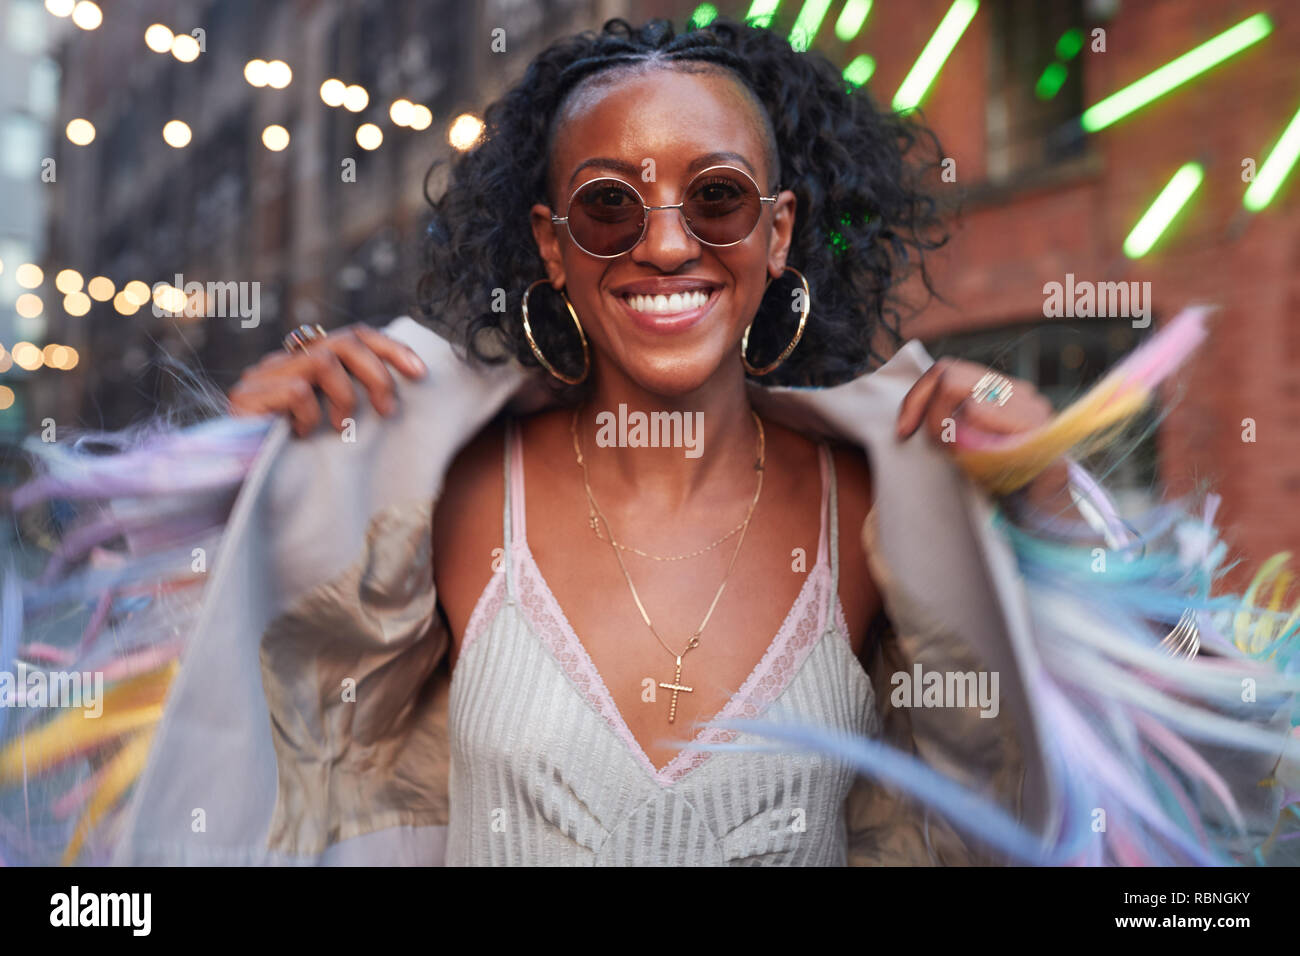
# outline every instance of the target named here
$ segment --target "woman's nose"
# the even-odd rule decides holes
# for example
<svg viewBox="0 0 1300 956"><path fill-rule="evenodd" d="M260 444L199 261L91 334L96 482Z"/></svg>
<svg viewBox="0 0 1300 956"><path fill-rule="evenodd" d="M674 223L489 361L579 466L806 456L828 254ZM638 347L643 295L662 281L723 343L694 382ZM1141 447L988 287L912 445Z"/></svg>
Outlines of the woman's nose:
<svg viewBox="0 0 1300 956"><path fill-rule="evenodd" d="M680 207L654 208L649 213L643 238L630 253L634 261L653 263L661 267L678 265L683 261L698 257L700 250L700 244L687 228L683 212Z"/></svg>

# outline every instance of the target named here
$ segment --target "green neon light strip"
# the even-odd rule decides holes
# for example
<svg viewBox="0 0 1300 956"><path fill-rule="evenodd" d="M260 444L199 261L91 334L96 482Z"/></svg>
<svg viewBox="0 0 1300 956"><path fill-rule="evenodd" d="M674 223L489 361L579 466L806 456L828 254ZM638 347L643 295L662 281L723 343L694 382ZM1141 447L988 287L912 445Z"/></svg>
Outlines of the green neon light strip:
<svg viewBox="0 0 1300 956"><path fill-rule="evenodd" d="M872 0L848 0L835 25L836 36L843 42L848 42L855 38L860 31L870 11L872 4Z"/></svg>
<svg viewBox="0 0 1300 956"><path fill-rule="evenodd" d="M1300 155L1300 110L1292 118L1279 140L1258 170L1256 176L1243 197L1243 205L1249 210L1255 212L1262 210L1275 196L1287 176L1294 168Z"/></svg>
<svg viewBox="0 0 1300 956"><path fill-rule="evenodd" d="M762 27L769 26L779 6L779 0L753 0L744 20L755 26Z"/></svg>
<svg viewBox="0 0 1300 956"><path fill-rule="evenodd" d="M1080 123L1086 132L1096 132L1123 118L1269 35L1273 29L1272 20L1260 12L1186 53L1139 80L1095 104L1083 113Z"/></svg>
<svg viewBox="0 0 1300 956"><path fill-rule="evenodd" d="M892 105L894 110L899 112L915 108L921 101L979 8L979 0L955 0L896 93Z"/></svg>
<svg viewBox="0 0 1300 956"><path fill-rule="evenodd" d="M812 44L821 26L830 4L831 0L805 0L791 32L790 40L792 48L800 52L806 51Z"/></svg>
<svg viewBox="0 0 1300 956"><path fill-rule="evenodd" d="M1068 68L1062 63L1057 61L1048 66L1038 80L1035 89L1035 94L1041 100L1050 100L1058 93L1068 74Z"/></svg>
<svg viewBox="0 0 1300 956"><path fill-rule="evenodd" d="M864 54L855 58L843 71L843 78L855 86L860 86L868 81L875 69L876 64L873 58Z"/></svg>
<svg viewBox="0 0 1300 956"><path fill-rule="evenodd" d="M1135 259L1147 254L1175 217L1183 208L1204 179L1204 169L1199 163L1189 162L1179 169L1139 220L1124 242L1123 249L1126 256Z"/></svg>
<svg viewBox="0 0 1300 956"><path fill-rule="evenodd" d="M1078 28L1070 28L1058 40L1055 50L1056 56L1061 60L1067 62L1075 57L1080 51L1084 43L1084 35L1082 30Z"/></svg>
<svg viewBox="0 0 1300 956"><path fill-rule="evenodd" d="M698 6L692 14L689 20L689 24L696 29L701 29L707 26L717 17L719 12L715 5L708 3L703 3Z"/></svg>

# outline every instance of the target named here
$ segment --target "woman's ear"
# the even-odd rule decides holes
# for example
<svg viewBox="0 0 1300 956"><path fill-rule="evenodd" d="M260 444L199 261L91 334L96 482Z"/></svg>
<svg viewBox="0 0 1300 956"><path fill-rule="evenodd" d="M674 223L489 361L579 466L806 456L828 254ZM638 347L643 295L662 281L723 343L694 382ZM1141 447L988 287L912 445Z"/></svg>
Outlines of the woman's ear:
<svg viewBox="0 0 1300 956"><path fill-rule="evenodd" d="M565 273L559 241L559 232L557 226L551 221L552 209L541 202L532 207L530 221L533 236L547 273L553 287L559 289L565 285Z"/></svg>
<svg viewBox="0 0 1300 956"><path fill-rule="evenodd" d="M779 278L784 272L793 234L797 204L797 197L792 190L787 189L781 191L773 208L773 227L769 247L768 271L771 278Z"/></svg>

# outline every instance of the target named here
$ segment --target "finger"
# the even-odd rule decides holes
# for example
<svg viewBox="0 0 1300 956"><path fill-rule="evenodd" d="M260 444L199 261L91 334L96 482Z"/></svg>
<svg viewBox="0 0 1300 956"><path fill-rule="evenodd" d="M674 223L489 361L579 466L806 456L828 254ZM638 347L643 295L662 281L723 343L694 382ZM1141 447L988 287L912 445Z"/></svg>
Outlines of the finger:
<svg viewBox="0 0 1300 956"><path fill-rule="evenodd" d="M909 437L923 421L928 407L936 391L940 386L948 371L954 365L954 360L942 358L934 363L913 385L901 403L897 427L897 434L900 439Z"/></svg>
<svg viewBox="0 0 1300 956"><path fill-rule="evenodd" d="M395 382L387 367L366 342L359 337L346 336L333 343L335 353L349 371L367 391L371 403L381 414L388 415L395 406Z"/></svg>
<svg viewBox="0 0 1300 956"><path fill-rule="evenodd" d="M331 421L336 429L342 429L344 420L352 416L356 406L356 395L352 380L336 354L330 347L316 346L306 352L311 364L309 369L310 381L320 388L324 394Z"/></svg>
<svg viewBox="0 0 1300 956"><path fill-rule="evenodd" d="M410 378L421 378L426 370L426 366L413 349L402 344L391 337L368 326L360 324L353 327L355 333L379 358L391 363Z"/></svg>
<svg viewBox="0 0 1300 956"><path fill-rule="evenodd" d="M250 384L240 389L237 414L254 415L275 413L288 415L295 435L302 437L314 431L319 425L321 417L319 398L309 380L303 377L268 379Z"/></svg>

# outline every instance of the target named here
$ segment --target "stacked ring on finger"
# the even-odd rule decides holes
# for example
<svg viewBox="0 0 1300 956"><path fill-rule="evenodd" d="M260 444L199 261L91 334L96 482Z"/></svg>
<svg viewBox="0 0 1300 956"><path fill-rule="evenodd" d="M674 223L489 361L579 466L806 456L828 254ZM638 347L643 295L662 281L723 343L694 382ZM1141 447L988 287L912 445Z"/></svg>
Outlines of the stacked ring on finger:
<svg viewBox="0 0 1300 956"><path fill-rule="evenodd" d="M326 337L327 333L320 324L309 325L303 324L289 332L282 340L282 344L285 350L291 353L298 351L306 352L308 345L313 341Z"/></svg>
<svg viewBox="0 0 1300 956"><path fill-rule="evenodd" d="M973 396L976 403L987 402L991 403L995 402L1000 407L1005 405L1013 393L1014 387L1012 380L1005 376L990 370L983 375L971 390Z"/></svg>

